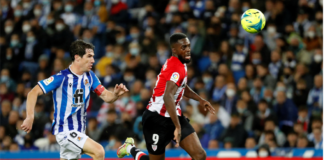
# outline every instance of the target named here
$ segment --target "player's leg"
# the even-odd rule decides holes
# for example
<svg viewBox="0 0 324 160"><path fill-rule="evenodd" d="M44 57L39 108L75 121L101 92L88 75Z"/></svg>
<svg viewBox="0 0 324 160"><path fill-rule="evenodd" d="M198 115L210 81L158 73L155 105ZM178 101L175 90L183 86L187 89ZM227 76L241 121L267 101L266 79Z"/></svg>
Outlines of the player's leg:
<svg viewBox="0 0 324 160"><path fill-rule="evenodd" d="M104 160L105 154L104 148L101 145L90 138L87 138L87 139L83 147L83 152L88 155L92 157L93 159L94 160Z"/></svg>
<svg viewBox="0 0 324 160"><path fill-rule="evenodd" d="M206 153L202 147L198 137L192 126L190 125L188 120L183 116L179 118L181 125L181 131L182 135L180 143L181 148L182 148L195 160L205 160L206 158Z"/></svg>

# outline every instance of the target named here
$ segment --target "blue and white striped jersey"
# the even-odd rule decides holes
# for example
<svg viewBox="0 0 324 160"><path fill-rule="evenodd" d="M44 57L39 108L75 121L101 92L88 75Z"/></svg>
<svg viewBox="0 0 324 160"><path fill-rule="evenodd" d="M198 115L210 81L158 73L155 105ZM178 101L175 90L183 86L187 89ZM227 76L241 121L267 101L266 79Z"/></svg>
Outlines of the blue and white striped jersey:
<svg viewBox="0 0 324 160"><path fill-rule="evenodd" d="M73 73L70 68L63 70L57 74L52 76L47 79L38 82L38 84L41 88L45 94L52 91L53 95L54 107L54 118L52 126L52 134L56 135L61 132L72 130L76 130L82 133L86 132L85 131L86 123L86 110L89 105L90 91L94 91L100 84L100 81L92 71L84 73L83 75L78 75L74 73Z"/></svg>

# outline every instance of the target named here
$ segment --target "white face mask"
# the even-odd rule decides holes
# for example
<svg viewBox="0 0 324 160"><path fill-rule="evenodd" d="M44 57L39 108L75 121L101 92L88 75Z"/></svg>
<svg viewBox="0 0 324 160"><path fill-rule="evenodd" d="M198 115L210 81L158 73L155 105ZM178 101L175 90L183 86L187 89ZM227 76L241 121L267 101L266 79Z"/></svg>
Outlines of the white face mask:
<svg viewBox="0 0 324 160"><path fill-rule="evenodd" d="M30 7L30 3L28 2L24 2L23 4L23 8L26 9L28 9Z"/></svg>
<svg viewBox="0 0 324 160"><path fill-rule="evenodd" d="M226 92L227 97L233 97L235 95L235 91L232 89L227 89Z"/></svg>
<svg viewBox="0 0 324 160"><path fill-rule="evenodd" d="M268 156L268 152L266 151L260 151L259 153L259 157L267 157Z"/></svg>
<svg viewBox="0 0 324 160"><path fill-rule="evenodd" d="M272 34L276 32L276 28L274 27L268 27L267 32L270 34Z"/></svg>
<svg viewBox="0 0 324 160"><path fill-rule="evenodd" d="M36 16L40 16L42 12L40 9L35 9L34 12L35 17Z"/></svg>
<svg viewBox="0 0 324 160"><path fill-rule="evenodd" d="M62 31L64 29L64 25L62 24L57 24L55 27L57 31Z"/></svg>
<svg viewBox="0 0 324 160"><path fill-rule="evenodd" d="M30 32L31 26L28 24L24 25L23 25L22 29L24 33L28 32L29 30Z"/></svg>
<svg viewBox="0 0 324 160"><path fill-rule="evenodd" d="M311 38L311 39L315 37L315 32L313 31L308 31L307 33L307 37Z"/></svg>
<svg viewBox="0 0 324 160"><path fill-rule="evenodd" d="M314 61L318 63L322 61L322 55L317 54L315 55L314 56Z"/></svg>
<svg viewBox="0 0 324 160"><path fill-rule="evenodd" d="M13 27L11 26L6 26L5 29L5 33L8 34L12 32L13 31Z"/></svg>
<svg viewBox="0 0 324 160"><path fill-rule="evenodd" d="M115 4L119 2L119 0L111 0L112 3Z"/></svg>
<svg viewBox="0 0 324 160"><path fill-rule="evenodd" d="M179 8L175 5L170 5L169 7L169 11L172 13L176 12L178 9Z"/></svg>

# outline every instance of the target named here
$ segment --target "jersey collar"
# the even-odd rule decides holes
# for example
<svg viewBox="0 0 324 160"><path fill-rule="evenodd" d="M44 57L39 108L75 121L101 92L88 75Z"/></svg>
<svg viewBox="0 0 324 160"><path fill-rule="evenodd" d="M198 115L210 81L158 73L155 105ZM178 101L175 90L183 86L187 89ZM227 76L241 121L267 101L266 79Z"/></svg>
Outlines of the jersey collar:
<svg viewBox="0 0 324 160"><path fill-rule="evenodd" d="M80 75L79 75L73 72L70 67L72 66L70 65L68 69L72 74L78 77L80 77L84 74Z"/></svg>

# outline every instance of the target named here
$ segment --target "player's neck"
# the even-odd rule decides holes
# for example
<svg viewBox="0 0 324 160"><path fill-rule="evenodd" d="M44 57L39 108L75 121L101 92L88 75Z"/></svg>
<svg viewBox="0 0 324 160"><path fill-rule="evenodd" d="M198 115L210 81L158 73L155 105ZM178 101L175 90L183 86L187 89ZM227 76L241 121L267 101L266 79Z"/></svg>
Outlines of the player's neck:
<svg viewBox="0 0 324 160"><path fill-rule="evenodd" d="M75 74L79 76L83 75L84 72L80 70L82 69L76 65L76 64L72 62L72 63L69 68L70 68L71 71Z"/></svg>

